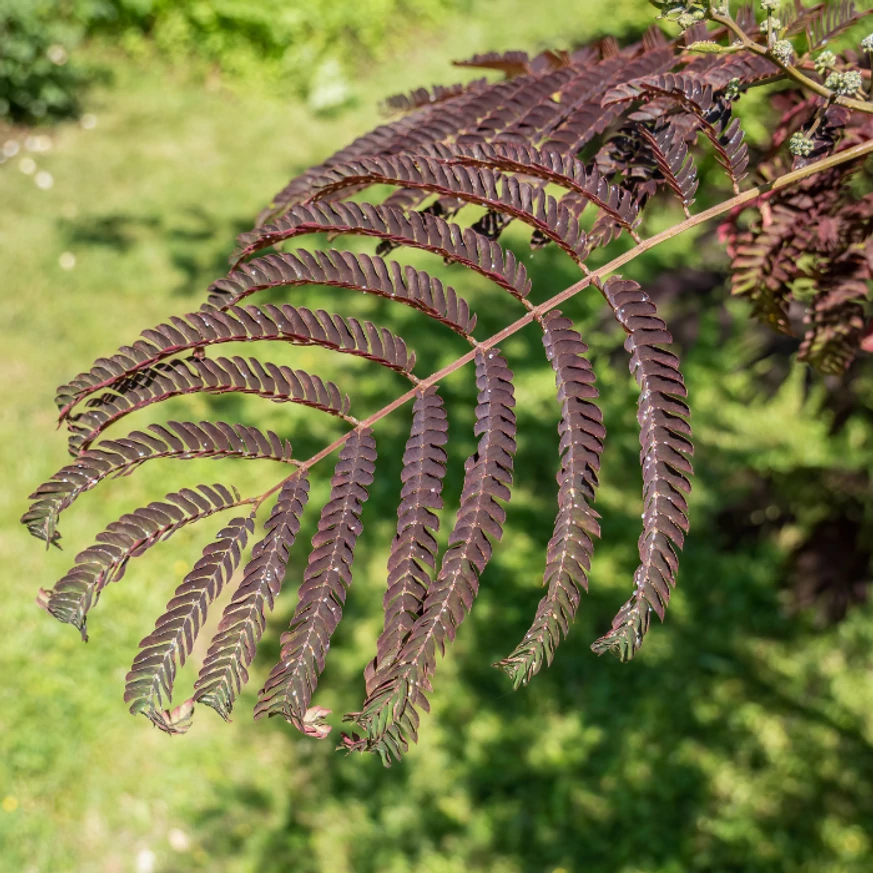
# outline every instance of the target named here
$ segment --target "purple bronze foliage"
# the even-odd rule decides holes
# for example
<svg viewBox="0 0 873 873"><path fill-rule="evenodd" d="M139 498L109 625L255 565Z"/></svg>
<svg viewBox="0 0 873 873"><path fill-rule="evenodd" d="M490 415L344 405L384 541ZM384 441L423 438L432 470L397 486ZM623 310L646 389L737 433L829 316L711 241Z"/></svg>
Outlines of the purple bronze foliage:
<svg viewBox="0 0 873 873"><path fill-rule="evenodd" d="M377 474L374 424L413 400L411 432L403 454L397 525L386 568L383 627L364 675L365 699L340 747L378 753L388 765L415 743L439 660L470 612L508 516L517 439L516 392L506 339L528 324L538 324L560 405L557 515L545 557L544 592L525 637L499 665L519 687L551 663L587 592L599 516L593 507L606 433L582 330L556 308L584 288L598 288L625 334L630 370L637 382L643 492L642 532L632 594L593 649L631 659L643 642L653 612L663 620L677 580L678 556L687 533L692 447L689 400L670 332L643 288L615 271L642 252L717 215L730 257L733 291L749 300L760 319L790 332L789 303L806 306L805 335L798 356L826 373L842 373L857 356L872 350L868 287L873 278L873 196L855 183L873 141L868 70L849 51L824 63L809 55L862 16L848 0L806 8L797 0L761 26L747 7L735 17L694 0L658 3L686 32L670 41L655 27L630 46L608 38L571 51L485 53L458 64L504 75L390 97L385 108L398 115L288 182L238 242L229 274L211 284L201 309L158 325L59 388L55 399L74 459L35 491L22 522L46 544L59 544L58 517L82 494L153 459L236 458L280 463L285 475L262 495L245 498L223 485L185 488L111 523L39 604L86 634L86 616L107 584L121 578L129 561L188 524L243 504L250 508L222 528L178 588L142 645L127 676L126 701L168 734L186 731L198 702L229 718L287 574L300 577L296 609L255 707L255 716L280 715L309 737L325 738L329 712L312 700L350 589L364 503ZM301 405L333 417L344 434L306 460L295 460L288 440L246 423L168 421L119 437L104 434L122 419L170 400L199 395L243 395ZM247 297L303 286L340 288L404 305L428 328L461 338L466 352L438 372L415 374L415 353L398 333L366 321L283 303L248 304ZM354 356L406 377L411 387L364 421L350 416L350 398L324 377L265 359L272 341ZM465 462L459 506L442 556L438 538L444 483L451 474L445 378L471 361L476 369L475 450ZM474 336L477 318L468 299L429 272L401 264L395 253L404 248L421 250L487 279L503 292L495 313L518 307L518 317L488 337ZM552 244L578 268L578 283L535 306L531 279L520 257L499 241L509 225L526 225L534 250ZM768 155L749 149L736 109L746 89L785 81ZM298 571L289 561L309 497L310 470L338 448L340 453L305 565ZM192 699L170 709L176 671L189 659L211 604L230 586L234 588L200 670ZM698 169L709 154L723 169L721 199L705 214L690 212L701 192ZM373 240L375 254L299 248L314 233ZM647 216L678 199L686 218L646 238ZM258 356L211 357L215 345L257 343ZM378 185L391 189L379 202L366 202ZM258 509L272 507L257 536Z"/></svg>

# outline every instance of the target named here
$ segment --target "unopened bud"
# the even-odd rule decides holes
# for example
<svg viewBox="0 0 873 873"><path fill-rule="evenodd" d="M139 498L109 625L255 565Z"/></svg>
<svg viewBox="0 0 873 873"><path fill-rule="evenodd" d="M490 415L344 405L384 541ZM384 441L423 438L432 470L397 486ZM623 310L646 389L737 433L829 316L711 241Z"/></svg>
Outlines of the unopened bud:
<svg viewBox="0 0 873 873"><path fill-rule="evenodd" d="M816 70L820 75L824 75L826 71L834 68L837 59L835 53L829 50L825 50L818 55L814 60L814 66Z"/></svg>
<svg viewBox="0 0 873 873"><path fill-rule="evenodd" d="M772 55L778 60L784 64L789 64L794 56L794 48L792 44L789 40L778 40L771 48Z"/></svg>
<svg viewBox="0 0 873 873"><path fill-rule="evenodd" d="M834 72L830 74L825 81L825 87L840 95L850 95L861 89L863 80L860 73L856 71L848 71L841 73Z"/></svg>
<svg viewBox="0 0 873 873"><path fill-rule="evenodd" d="M791 136L788 146L791 154L800 157L807 157L814 151L814 141L803 133L798 131Z"/></svg>

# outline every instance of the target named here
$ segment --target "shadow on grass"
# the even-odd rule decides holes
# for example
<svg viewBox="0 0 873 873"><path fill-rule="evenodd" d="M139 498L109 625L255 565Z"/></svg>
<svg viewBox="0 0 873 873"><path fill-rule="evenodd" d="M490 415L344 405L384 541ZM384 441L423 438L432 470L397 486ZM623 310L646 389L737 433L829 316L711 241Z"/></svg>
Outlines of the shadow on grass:
<svg viewBox="0 0 873 873"><path fill-rule="evenodd" d="M207 286L228 272L228 257L233 249L236 236L252 227L252 219L243 217L233 220L217 221L215 216L198 204L192 204L169 215L150 214L132 209L128 212L82 216L72 220L60 219L57 234L72 250L83 246L109 248L121 254L136 249L146 238L158 239L168 254L172 265L182 276L175 293L180 298L205 299Z"/></svg>

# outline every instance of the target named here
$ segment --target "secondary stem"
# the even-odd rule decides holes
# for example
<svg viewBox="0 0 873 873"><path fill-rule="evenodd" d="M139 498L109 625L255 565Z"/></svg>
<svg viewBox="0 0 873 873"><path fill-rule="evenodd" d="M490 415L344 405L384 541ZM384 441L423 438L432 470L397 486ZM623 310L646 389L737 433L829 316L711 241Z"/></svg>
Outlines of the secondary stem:
<svg viewBox="0 0 873 873"><path fill-rule="evenodd" d="M714 12L710 14L711 20L726 27L740 39L744 49L765 58L782 69L785 74L802 86L827 99L832 102L869 114L873 114L873 104L846 96L836 94L822 84L808 77L792 64L785 63L773 55L770 50L751 39L747 35L731 17Z"/></svg>

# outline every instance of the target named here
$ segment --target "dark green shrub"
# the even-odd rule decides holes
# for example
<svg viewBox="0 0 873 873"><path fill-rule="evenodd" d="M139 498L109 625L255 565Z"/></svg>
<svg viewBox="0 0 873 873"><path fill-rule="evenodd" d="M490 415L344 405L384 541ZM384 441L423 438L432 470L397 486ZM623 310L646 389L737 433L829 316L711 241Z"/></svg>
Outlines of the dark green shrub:
<svg viewBox="0 0 873 873"><path fill-rule="evenodd" d="M75 114L78 109L78 98L85 77L69 56L82 34L74 20L58 14L57 3L34 0L0 0L0 119L7 118L13 122L30 124L52 118L61 118Z"/></svg>

